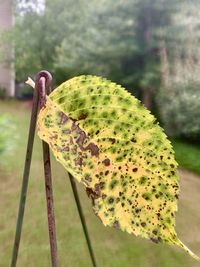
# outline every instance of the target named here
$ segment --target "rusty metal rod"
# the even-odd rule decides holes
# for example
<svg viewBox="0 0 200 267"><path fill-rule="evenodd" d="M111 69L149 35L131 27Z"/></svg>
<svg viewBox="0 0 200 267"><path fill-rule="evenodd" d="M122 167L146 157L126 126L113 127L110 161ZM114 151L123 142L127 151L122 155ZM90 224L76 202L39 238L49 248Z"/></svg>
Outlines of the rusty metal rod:
<svg viewBox="0 0 200 267"><path fill-rule="evenodd" d="M22 183L20 199L18 213L16 228L14 243L13 247L11 263L10 267L16 267L21 236L23 222L24 214L26 199L28 185L30 170L32 155L33 146L35 133L36 124L38 107L38 91L34 89L33 103L30 123L29 130L27 147L25 160L24 167Z"/></svg>
<svg viewBox="0 0 200 267"><path fill-rule="evenodd" d="M68 174L70 179L71 185L75 200L78 211L82 226L86 240L86 241L88 248L90 256L93 266L93 267L97 267L97 266L94 253L93 250L90 239L87 227L83 212L80 200L78 193L77 187L73 177L69 172Z"/></svg>
<svg viewBox="0 0 200 267"><path fill-rule="evenodd" d="M51 90L51 84L52 78L50 73L46 71L42 71L37 74L36 79L33 101L33 105L32 110L29 130L29 134L25 162L23 176L22 186L19 206L17 222L15 237L12 256L11 267L16 267L17 260L20 242L24 214L26 199L28 184L32 154L35 132L37 116L38 108L38 102L41 109L45 104L46 98L46 94L49 94ZM52 180L51 173L51 166L50 157L49 146L46 142L42 141L43 153L44 168L45 180L46 198L47 204L48 224L51 254L52 267L59 267L58 260L55 219L54 211L53 200ZM73 177L69 174L71 184L79 215L81 221L87 244L93 266L93 267L97 266L90 239L82 209L76 185Z"/></svg>
<svg viewBox="0 0 200 267"><path fill-rule="evenodd" d="M51 252L51 257L52 267L57 267L59 266L58 261L57 244L56 235L56 230L55 219L53 201L52 181L51 172L51 167L50 158L49 147L47 143L43 141L42 140L43 152L44 169L45 179L46 199L47 205L48 222L49 236Z"/></svg>
<svg viewBox="0 0 200 267"><path fill-rule="evenodd" d="M53 195L52 180L51 167L50 154L49 150L49 146L46 142L42 141L43 153L44 172L45 180L46 199L47 207L48 222L49 238L50 242L51 258L52 267L57 267L59 266L58 259L57 247L56 230L55 217L54 212ZM50 94L50 89L51 81L52 79L51 74L46 71L42 71L37 74L36 79L36 90L38 90L39 94L39 101L40 109L44 107L45 106L46 98L46 94Z"/></svg>

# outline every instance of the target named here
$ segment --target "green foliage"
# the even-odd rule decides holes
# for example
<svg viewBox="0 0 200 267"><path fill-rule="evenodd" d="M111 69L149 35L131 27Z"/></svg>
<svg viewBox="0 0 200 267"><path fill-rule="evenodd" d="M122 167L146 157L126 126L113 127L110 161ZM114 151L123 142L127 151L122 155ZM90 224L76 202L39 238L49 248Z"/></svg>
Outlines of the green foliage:
<svg viewBox="0 0 200 267"><path fill-rule="evenodd" d="M180 14L175 20L175 24L174 29L180 30L177 34L177 45L172 49L167 49L166 44L163 43L163 46L161 56L163 74L162 81L162 86L158 99L160 107L160 114L167 132L171 135L181 137L181 136L197 140L200 133L200 123L199 119L200 115L199 103L200 99L200 81L199 77L200 65L200 55L198 31L200 24L196 21L195 17L197 6L193 3L191 3L188 8L187 4L181 12L182 19L180 21ZM180 29L182 26L186 27L181 31Z"/></svg>
<svg viewBox="0 0 200 267"><path fill-rule="evenodd" d="M49 95L45 107L40 111L38 119L38 133L40 138L48 143L58 161L80 182L86 187L86 191L92 200L95 214L99 217L104 225L118 228L123 231L150 239L156 243L163 242L180 246L196 259L200 259L195 255L179 240L175 231L175 220L174 216L177 209L177 200L179 191L178 178L176 172L177 164L174 158L174 152L169 141L161 128L147 109L134 97L122 87L103 78L89 75L76 77L62 84Z"/></svg>
<svg viewBox="0 0 200 267"><path fill-rule="evenodd" d="M200 132L200 110L199 106L200 100L200 91L199 93L200 84L190 81L189 83L185 84L176 83L171 85L170 88L164 88L159 96L159 101L161 106L160 111L161 117L164 123L164 127L168 133L172 136L182 136L192 139L198 139Z"/></svg>
<svg viewBox="0 0 200 267"><path fill-rule="evenodd" d="M160 2L160 0L153 1L149 0L137 1L139 0L117 1L94 0L89 3L85 0L76 1L72 0L57 0L55 1L47 0L46 5L45 12L41 14L32 11L17 18L16 37L16 59L17 79L24 80L28 73L35 73L39 69L49 69L55 74L56 82L59 83L69 77L85 73L89 73L97 75L102 75L125 85L129 88L134 87L135 90L143 88L157 88L160 81L159 62L159 48L160 30L162 27L162 34L166 34L165 28L171 23L170 19L172 15L176 10L175 5L176 1Z"/></svg>
<svg viewBox="0 0 200 267"><path fill-rule="evenodd" d="M13 122L9 116L5 115L0 115L0 154L5 153L7 153L13 149L16 141L16 128Z"/></svg>
<svg viewBox="0 0 200 267"><path fill-rule="evenodd" d="M180 8L180 12L174 16L174 25L170 33L172 37L167 39L163 42L161 51L162 71L162 87L157 98L159 105L161 118L165 128L170 135L178 137L186 137L192 139L198 139L200 132L200 123L199 119L200 113L199 105L200 97L200 81L199 77L200 65L199 32L200 23L197 19L200 5L198 1L192 1L189 3L184 3Z"/></svg>
<svg viewBox="0 0 200 267"><path fill-rule="evenodd" d="M70 0L47 0L44 12L39 13L30 7L33 1L29 0L29 8L16 17L16 76L19 81L25 80L28 75L37 73L39 69L49 69L53 74L57 84L70 77L81 74L89 73L97 75L102 75L122 84L130 90L134 89L134 94L142 99L149 99L158 93L158 88L162 87L159 97L160 116L169 134L179 136L185 136L196 138L199 132L198 109L199 94L197 88L199 83L197 79L199 71L198 59L200 54L198 46L199 41L199 23L197 12L199 5L197 1L182 1L138 0L118 1L93 0L89 5L87 0L76 1ZM161 80L160 58L162 43L164 41L168 54L169 76L170 83L167 84ZM194 62L190 64L191 54ZM176 71L182 65L184 69ZM188 77L194 73L196 77ZM183 105L186 107L183 111Z"/></svg>
<svg viewBox="0 0 200 267"><path fill-rule="evenodd" d="M190 143L187 141L183 139L175 139L177 140L172 140L172 143L175 151L176 159L180 166L184 168L188 169L197 173L200 174L200 166L199 162L200 154L200 147L199 143Z"/></svg>
<svg viewBox="0 0 200 267"><path fill-rule="evenodd" d="M55 66L59 69L71 70L71 75L76 75L82 73L91 73L106 76L119 82L129 87L142 88L148 89L157 87L160 81L160 65L159 52L160 28L162 28L162 34L166 35L165 28L171 23L170 19L173 13L176 9L175 1L168 1L168 3L160 2L160 0L153 1L147 0L139 1L135 0L131 1L107 2L105 7L105 1L98 1L98 4L94 1L87 11L87 19L83 25L84 29L80 31L78 35L74 33L71 37L66 36L60 45L57 46L57 56L55 62ZM83 1L81 7L85 7Z"/></svg>

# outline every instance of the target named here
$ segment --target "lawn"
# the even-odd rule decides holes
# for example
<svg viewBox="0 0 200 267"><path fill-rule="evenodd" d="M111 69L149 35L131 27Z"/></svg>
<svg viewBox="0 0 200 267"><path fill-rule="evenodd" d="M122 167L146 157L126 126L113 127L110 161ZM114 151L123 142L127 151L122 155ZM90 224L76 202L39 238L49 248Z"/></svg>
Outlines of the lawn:
<svg viewBox="0 0 200 267"><path fill-rule="evenodd" d="M93 213L90 201L87 196L82 186L78 184L78 187L97 261L99 267L130 267L134 266L141 267L191 267L200 266L184 252L177 248L162 244L157 245L147 240L135 237L114 229L103 226L100 221ZM0 266L3 267L9 266L15 229L24 160L27 138L28 127L30 114L30 105L26 103L12 101L8 102L0 102L0 112L5 112L9 113L17 127L15 134L18 136L18 140L17 145L13 154L9 155L0 156L0 212L1 216L0 223ZM18 266L23 267L45 267L50 266L50 260L48 238L44 182L42 163L41 144L40 140L36 137L34 149L25 215L22 238L19 251ZM69 181L66 172L61 165L53 159L52 161L54 192L55 208L57 229L58 247L60 266L65 267L88 267L92 266L89 258L85 241ZM176 216L177 220L177 230L181 239L193 250L200 255L200 235L199 231L200 213L199 202L200 204L200 179L190 173L181 171L181 178L182 192L179 205L179 211Z"/></svg>
<svg viewBox="0 0 200 267"><path fill-rule="evenodd" d="M173 140L172 143L174 147L176 155L176 158L180 166L193 171L199 174L200 174L200 165L199 161L200 157L200 145L198 144L192 144L182 140Z"/></svg>

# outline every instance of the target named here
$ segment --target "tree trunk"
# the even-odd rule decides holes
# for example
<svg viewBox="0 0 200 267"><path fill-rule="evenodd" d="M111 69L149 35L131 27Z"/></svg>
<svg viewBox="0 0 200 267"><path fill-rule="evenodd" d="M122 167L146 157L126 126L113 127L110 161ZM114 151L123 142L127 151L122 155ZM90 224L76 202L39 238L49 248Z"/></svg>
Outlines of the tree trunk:
<svg viewBox="0 0 200 267"><path fill-rule="evenodd" d="M151 88L146 88L142 90L142 102L146 108L149 108L147 109L152 110L153 96L153 92Z"/></svg>

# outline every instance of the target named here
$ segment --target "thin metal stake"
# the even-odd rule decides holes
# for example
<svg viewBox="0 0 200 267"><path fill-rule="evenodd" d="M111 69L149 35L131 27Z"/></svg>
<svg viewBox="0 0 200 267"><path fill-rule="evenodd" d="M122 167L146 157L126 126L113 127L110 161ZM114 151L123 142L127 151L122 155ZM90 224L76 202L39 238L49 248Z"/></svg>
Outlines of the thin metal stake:
<svg viewBox="0 0 200 267"><path fill-rule="evenodd" d="M51 255L52 267L59 267L58 260L57 248L56 233L55 217L54 213L53 200L52 181L51 174L51 167L50 158L49 147L47 143L43 141L42 140L44 166L45 180L46 197L47 205L48 223L49 231L49 235L51 251Z"/></svg>
<svg viewBox="0 0 200 267"><path fill-rule="evenodd" d="M77 207L78 211L82 226L86 240L87 244L91 259L93 266L93 267L97 267L95 258L91 243L87 227L86 223L82 209L82 208L80 200L78 193L77 187L73 177L69 172L69 176L71 184L71 185L73 192Z"/></svg>
<svg viewBox="0 0 200 267"><path fill-rule="evenodd" d="M49 146L46 142L42 141L43 153L44 170L45 180L46 198L47 206L48 224L51 253L51 259L52 267L57 267L59 266L58 261L57 244L56 235L56 228L54 211L53 198L52 180L51 169ZM46 94L50 94L50 89L51 81L52 79L51 74L46 71L40 71L36 77L36 89L39 93L39 99L40 109L45 106L46 98Z"/></svg>
<svg viewBox="0 0 200 267"><path fill-rule="evenodd" d="M16 267L17 260L19 248L21 237L22 226L23 222L24 214L26 199L28 185L30 169L34 139L35 133L36 124L38 107L38 91L34 89L33 103L31 117L29 129L29 133L25 160L23 176L21 192L18 213L16 229L14 242L12 255L11 266L12 267Z"/></svg>

